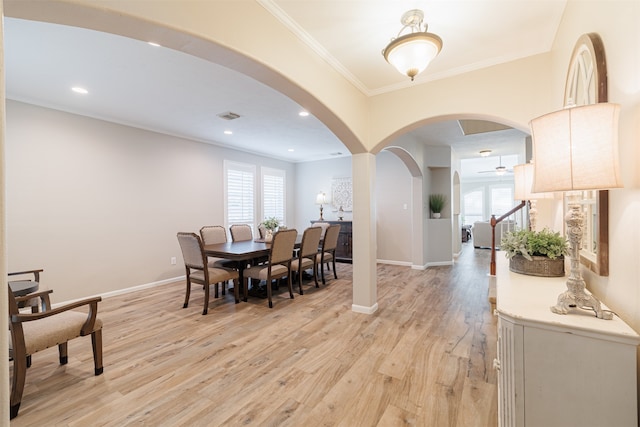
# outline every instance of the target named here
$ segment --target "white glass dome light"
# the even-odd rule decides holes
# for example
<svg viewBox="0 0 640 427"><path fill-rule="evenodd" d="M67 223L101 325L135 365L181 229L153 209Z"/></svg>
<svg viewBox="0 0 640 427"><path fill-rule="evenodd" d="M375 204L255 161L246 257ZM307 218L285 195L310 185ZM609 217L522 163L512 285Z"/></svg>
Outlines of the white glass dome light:
<svg viewBox="0 0 640 427"><path fill-rule="evenodd" d="M427 32L427 24L423 24L424 13L421 10L415 9L407 12L402 16L401 21L403 27L400 31L397 38L393 39L385 48L382 53L385 59L400 72L410 77L413 82L414 77L426 69L429 64L438 54L442 48L442 41L440 37L434 34ZM400 35L407 30L412 31L407 34Z"/></svg>

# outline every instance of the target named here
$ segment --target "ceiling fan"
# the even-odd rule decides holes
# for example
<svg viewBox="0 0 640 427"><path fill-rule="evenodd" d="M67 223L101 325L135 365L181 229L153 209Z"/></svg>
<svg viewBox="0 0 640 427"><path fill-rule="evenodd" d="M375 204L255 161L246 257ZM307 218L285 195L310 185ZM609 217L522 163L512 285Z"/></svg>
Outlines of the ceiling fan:
<svg viewBox="0 0 640 427"><path fill-rule="evenodd" d="M496 175L501 176L507 174L512 174L514 169L510 169L505 166L502 165L501 160L501 155L499 158L499 166L496 167L492 170L480 171L477 173L495 173Z"/></svg>

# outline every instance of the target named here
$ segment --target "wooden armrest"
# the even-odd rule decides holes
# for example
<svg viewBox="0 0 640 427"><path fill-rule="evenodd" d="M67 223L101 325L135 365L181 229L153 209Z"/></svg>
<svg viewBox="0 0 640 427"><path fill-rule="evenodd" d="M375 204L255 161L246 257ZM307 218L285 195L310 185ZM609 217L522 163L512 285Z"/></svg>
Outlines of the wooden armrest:
<svg viewBox="0 0 640 427"><path fill-rule="evenodd" d="M26 322L45 318L86 305L89 305L89 310L87 320L83 325L81 332L82 336L89 334L93 331L97 314L97 304L101 301L101 297L92 297L94 298L89 298L70 303L53 309L37 313L22 313L11 315L11 322Z"/></svg>
<svg viewBox="0 0 640 427"><path fill-rule="evenodd" d="M16 303L24 302L28 301L34 298L39 298L42 300L45 311L51 310L51 305L49 296L54 290L44 290L42 291L34 292L23 296L19 296L15 297Z"/></svg>
<svg viewBox="0 0 640 427"><path fill-rule="evenodd" d="M35 281L39 283L39 274L44 271L42 270L44 269L38 269L34 270L29 270L16 272L12 272L8 273L8 276L20 275L27 274L34 274Z"/></svg>

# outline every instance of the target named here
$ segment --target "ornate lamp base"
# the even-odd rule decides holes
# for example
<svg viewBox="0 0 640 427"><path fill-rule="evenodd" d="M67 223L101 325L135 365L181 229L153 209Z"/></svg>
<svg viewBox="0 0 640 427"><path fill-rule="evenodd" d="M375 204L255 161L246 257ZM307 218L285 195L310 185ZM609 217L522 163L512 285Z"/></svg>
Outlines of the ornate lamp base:
<svg viewBox="0 0 640 427"><path fill-rule="evenodd" d="M567 314L571 308L588 309L592 309L595 313L597 318L608 320L613 319L613 314L610 312L602 310L600 302L594 297L585 293L585 282L579 283L574 279L569 278L567 284L568 290L558 296L557 304L551 307L551 312L558 314Z"/></svg>
<svg viewBox="0 0 640 427"><path fill-rule="evenodd" d="M559 295L556 305L551 307L552 312L558 314L567 314L571 308L588 309L592 309L595 313L597 318L608 320L613 319L613 313L602 310L600 302L593 296L585 292L586 285L581 275L579 257L579 252L581 244L583 221L583 215L580 206L575 203L570 203L570 209L565 218L570 249L571 272L566 284L568 290Z"/></svg>

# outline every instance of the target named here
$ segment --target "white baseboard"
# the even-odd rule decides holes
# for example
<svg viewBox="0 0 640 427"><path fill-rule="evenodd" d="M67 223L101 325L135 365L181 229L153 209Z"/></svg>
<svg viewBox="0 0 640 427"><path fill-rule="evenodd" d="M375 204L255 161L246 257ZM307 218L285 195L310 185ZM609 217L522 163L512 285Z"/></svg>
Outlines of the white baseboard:
<svg viewBox="0 0 640 427"><path fill-rule="evenodd" d="M375 303L373 306L369 307L352 304L352 311L354 312L366 314L371 314L375 313L378 309L378 303Z"/></svg>
<svg viewBox="0 0 640 427"><path fill-rule="evenodd" d="M67 304L87 298L99 296L103 298L107 298L115 296L129 293L162 285L179 281L187 279L185 275L177 277L163 280L135 286L131 287L108 292L101 294L94 295L85 297L52 304L52 308L53 308Z"/></svg>
<svg viewBox="0 0 640 427"><path fill-rule="evenodd" d="M429 265L411 265L411 269L418 270L426 270L428 266Z"/></svg>
<svg viewBox="0 0 640 427"><path fill-rule="evenodd" d="M454 265L454 263L452 259L451 261L433 262L427 263L427 267L442 266L450 266Z"/></svg>
<svg viewBox="0 0 640 427"><path fill-rule="evenodd" d="M376 263L393 265L404 266L410 266L412 265L411 262L402 261L390 260L385 260L377 259Z"/></svg>

